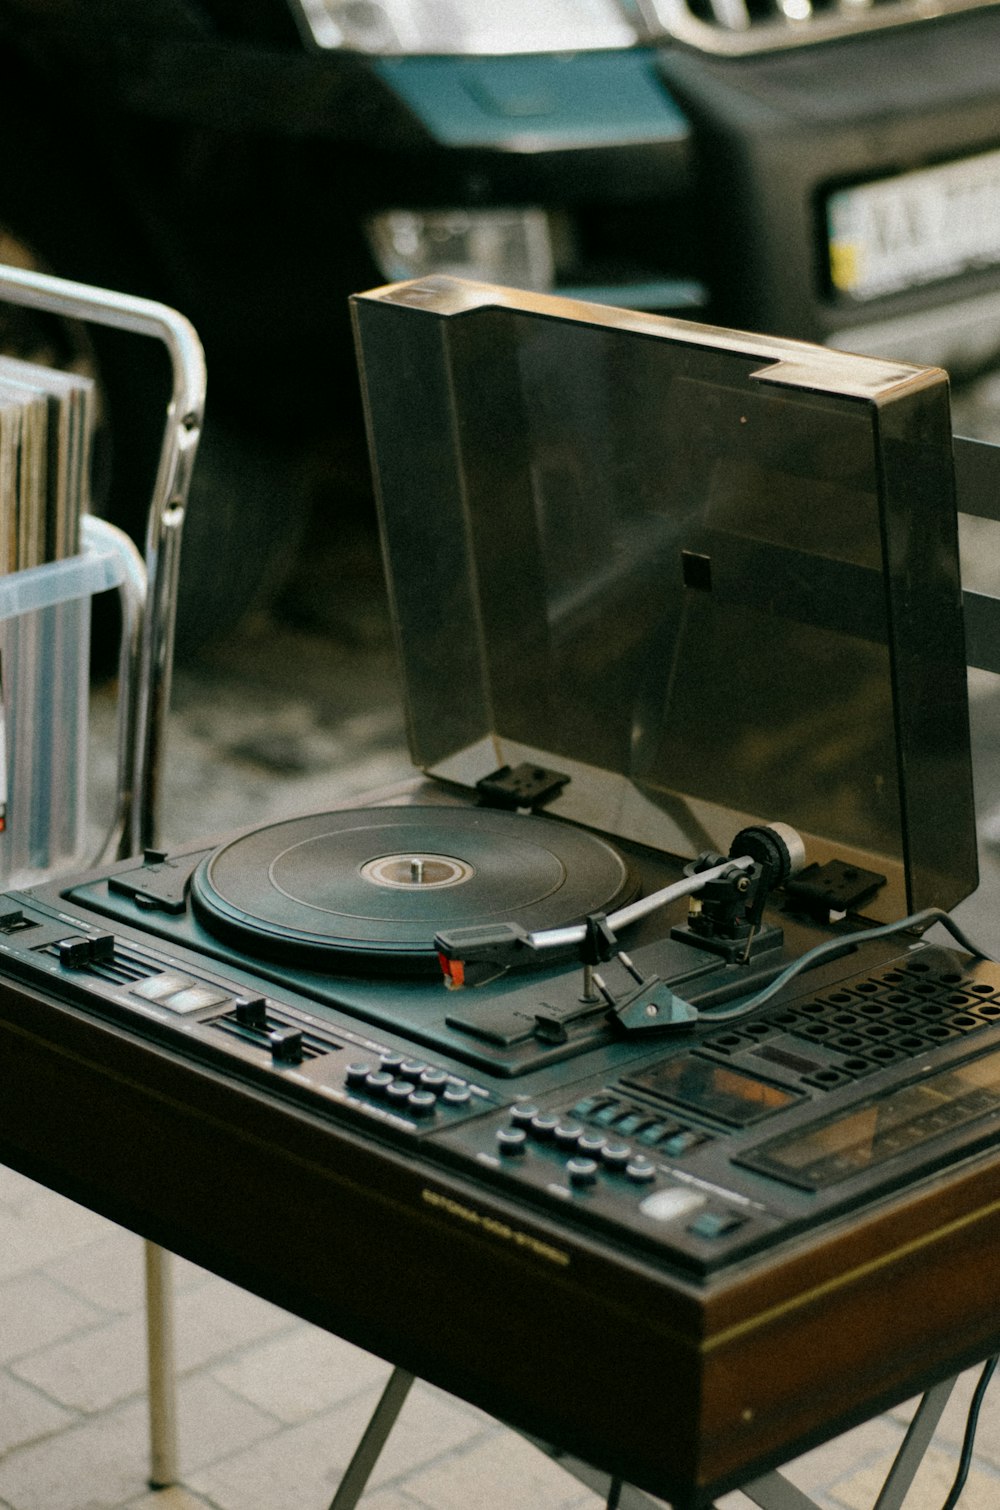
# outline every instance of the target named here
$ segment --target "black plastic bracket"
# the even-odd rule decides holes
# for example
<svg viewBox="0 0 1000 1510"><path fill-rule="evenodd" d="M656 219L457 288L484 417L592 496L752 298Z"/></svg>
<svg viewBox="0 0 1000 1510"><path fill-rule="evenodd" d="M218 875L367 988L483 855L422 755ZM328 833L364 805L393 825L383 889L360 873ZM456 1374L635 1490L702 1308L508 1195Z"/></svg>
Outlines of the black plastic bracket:
<svg viewBox="0 0 1000 1510"><path fill-rule="evenodd" d="M552 801L571 780L566 774L526 762L513 767L505 765L479 780L475 788L480 805L510 810L523 809L537 810Z"/></svg>
<svg viewBox="0 0 1000 1510"><path fill-rule="evenodd" d="M790 910L800 910L825 922L832 916L842 915L854 910L886 883L886 876L837 860L832 860L821 866L814 863L786 882L785 893Z"/></svg>

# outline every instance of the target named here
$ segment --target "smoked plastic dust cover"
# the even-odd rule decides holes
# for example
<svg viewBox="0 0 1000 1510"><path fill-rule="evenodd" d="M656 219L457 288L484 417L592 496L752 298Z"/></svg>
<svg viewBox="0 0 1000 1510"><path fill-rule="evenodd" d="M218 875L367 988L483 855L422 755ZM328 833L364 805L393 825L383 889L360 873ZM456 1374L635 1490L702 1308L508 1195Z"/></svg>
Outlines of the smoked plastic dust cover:
<svg viewBox="0 0 1000 1510"><path fill-rule="evenodd" d="M532 762L570 777L547 811L687 859L708 847L723 852L746 824L782 820L802 832L811 861L840 860L887 876L868 913L886 919L926 905L952 906L976 886L976 858L948 387L944 372L589 304L435 277L371 291L352 301L386 563L403 670L412 758L422 770L469 787L501 766Z"/></svg>

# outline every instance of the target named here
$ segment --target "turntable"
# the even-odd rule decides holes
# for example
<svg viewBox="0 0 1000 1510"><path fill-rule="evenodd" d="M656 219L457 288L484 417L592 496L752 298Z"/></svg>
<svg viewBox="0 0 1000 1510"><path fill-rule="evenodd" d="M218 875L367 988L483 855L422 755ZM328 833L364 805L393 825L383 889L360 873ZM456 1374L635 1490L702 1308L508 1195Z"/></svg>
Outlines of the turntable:
<svg viewBox="0 0 1000 1510"><path fill-rule="evenodd" d="M360 807L304 816L16 894L0 903L0 976L12 1098L0 1126L3 1156L72 1187L110 1213L540 1435L617 1466L630 1480L691 1506L985 1353L1000 1340L993 1310L974 1299L997 1275L996 1135L1000 1119L1000 968L922 933L976 887L976 856L947 380L942 372L437 278L360 295L353 307L416 779ZM610 1367L654 1383L611 1425L598 1384ZM25 1096L42 1063L60 1110L43 1125ZM147 1130L140 1172L120 1158L121 1118ZM493 1285L504 1323L481 1357L483 1284ZM241 1217L248 1201L261 1213L248 1249ZM803 1370L817 1345L827 1350L822 1380Z"/></svg>
<svg viewBox="0 0 1000 1510"><path fill-rule="evenodd" d="M153 857L72 892L103 915L308 989L309 996L494 1075L514 1078L614 1039L624 1020L615 1012L645 980L684 982L681 1000L718 1006L763 985L817 940L817 920L848 914L869 926L959 901L975 887L976 865L947 387L944 375L680 323L526 299L436 279L359 298L354 303L392 608L404 675L413 759L427 778L395 805L292 819L183 856ZM683 898L650 912L641 903L706 854L728 859L737 835L769 827L774 817L794 832L795 875L779 920L761 929L768 885L734 875L699 898L693 927ZM583 981L580 939L532 951L516 941L620 914L630 921L604 945L604 999Z"/></svg>

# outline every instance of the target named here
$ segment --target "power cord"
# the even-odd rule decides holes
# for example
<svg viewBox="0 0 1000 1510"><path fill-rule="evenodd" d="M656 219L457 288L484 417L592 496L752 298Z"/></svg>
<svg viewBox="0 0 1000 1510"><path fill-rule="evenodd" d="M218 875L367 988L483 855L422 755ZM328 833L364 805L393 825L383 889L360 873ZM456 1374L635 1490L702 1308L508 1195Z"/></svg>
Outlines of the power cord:
<svg viewBox="0 0 1000 1510"><path fill-rule="evenodd" d="M928 908L894 922L827 941L810 949L784 969L767 987L739 1005L718 1010L706 1010L702 1015L705 1022L731 1021L755 1011L798 975L827 959L850 952L862 944L909 930L922 930L934 923L940 923L961 947L976 958L990 960L991 956L972 942L949 914L938 908Z"/></svg>
<svg viewBox="0 0 1000 1510"><path fill-rule="evenodd" d="M995 1355L987 1361L983 1368L970 1404L958 1468L952 1487L943 1505L941 1510L954 1510L967 1480L972 1458L975 1437L981 1408L986 1391L997 1365L998 1359Z"/></svg>

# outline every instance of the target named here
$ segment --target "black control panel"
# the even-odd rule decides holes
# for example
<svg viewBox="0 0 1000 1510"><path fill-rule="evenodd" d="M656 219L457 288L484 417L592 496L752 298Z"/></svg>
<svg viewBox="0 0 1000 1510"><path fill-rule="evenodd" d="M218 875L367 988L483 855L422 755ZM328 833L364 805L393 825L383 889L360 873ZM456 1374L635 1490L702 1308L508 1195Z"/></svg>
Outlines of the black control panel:
<svg viewBox="0 0 1000 1510"><path fill-rule="evenodd" d="M0 902L0 970L299 1104L321 1117L346 1120L435 1164L456 1167L532 1206L561 1210L574 1221L612 1231L687 1272L704 1274L881 1198L997 1143L1000 1132L1000 968L930 945L914 945L867 970L841 960L834 983L801 977L794 994L735 1024L712 1027L708 1012L695 1030L666 1038L602 1045L568 1063L553 1063L517 1080L473 1073L457 1059L430 1053L402 1033L371 1032L350 1008L311 1000L300 984L283 988L246 966L226 968L181 947L170 951L135 927L108 930L92 914L43 889Z"/></svg>

